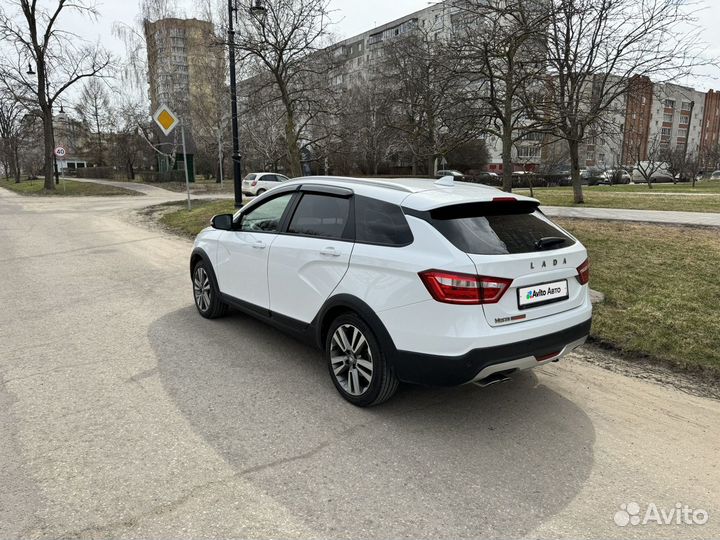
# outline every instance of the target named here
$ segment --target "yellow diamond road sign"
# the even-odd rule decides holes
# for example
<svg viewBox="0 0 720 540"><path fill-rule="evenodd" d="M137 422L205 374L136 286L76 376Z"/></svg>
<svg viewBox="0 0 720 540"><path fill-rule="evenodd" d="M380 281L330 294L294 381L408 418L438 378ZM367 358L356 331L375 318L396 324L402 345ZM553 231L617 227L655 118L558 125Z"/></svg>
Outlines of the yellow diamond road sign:
<svg viewBox="0 0 720 540"><path fill-rule="evenodd" d="M175 114L165 105L161 105L152 117L156 123L167 137L177 125L179 121Z"/></svg>

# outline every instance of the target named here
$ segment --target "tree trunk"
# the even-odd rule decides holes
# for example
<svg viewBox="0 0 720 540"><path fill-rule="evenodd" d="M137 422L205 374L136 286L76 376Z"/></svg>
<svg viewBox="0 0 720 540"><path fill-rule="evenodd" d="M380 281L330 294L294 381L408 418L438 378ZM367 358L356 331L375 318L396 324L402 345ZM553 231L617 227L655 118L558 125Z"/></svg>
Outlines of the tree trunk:
<svg viewBox="0 0 720 540"><path fill-rule="evenodd" d="M15 183L18 184L21 182L21 174L19 156L19 144L17 140L15 140L13 146L13 153L14 169Z"/></svg>
<svg viewBox="0 0 720 540"><path fill-rule="evenodd" d="M48 106L48 109L43 111L43 128L44 150L44 189L52 192L55 188L54 177L54 139L52 121L51 110Z"/></svg>
<svg viewBox="0 0 720 540"><path fill-rule="evenodd" d="M296 128L292 112L288 110L286 125L286 133L287 149L288 163L291 177L299 177L303 175L302 166L302 161L297 139Z"/></svg>
<svg viewBox="0 0 720 540"><path fill-rule="evenodd" d="M512 131L508 131L504 130L502 141L502 154L503 172L502 189L508 193L512 192L513 183L512 176L513 172L512 155Z"/></svg>
<svg viewBox="0 0 720 540"><path fill-rule="evenodd" d="M575 139L570 139L568 142L571 164L571 171L573 190L573 199L575 204L584 204L584 199L582 187L582 181L580 174L579 141Z"/></svg>
<svg viewBox="0 0 720 540"><path fill-rule="evenodd" d="M435 169L435 157L431 155L428 159L428 176L434 177L436 172Z"/></svg>

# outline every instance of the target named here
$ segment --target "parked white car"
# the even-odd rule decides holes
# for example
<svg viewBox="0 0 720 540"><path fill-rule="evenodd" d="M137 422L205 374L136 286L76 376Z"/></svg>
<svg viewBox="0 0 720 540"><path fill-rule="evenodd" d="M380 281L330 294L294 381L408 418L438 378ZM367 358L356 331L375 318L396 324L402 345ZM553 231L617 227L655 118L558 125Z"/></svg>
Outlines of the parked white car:
<svg viewBox="0 0 720 540"><path fill-rule="evenodd" d="M251 173L244 178L242 184L242 190L244 195L251 196L255 196L260 195L277 186L281 182L289 181L289 178L283 175L275 173Z"/></svg>
<svg viewBox="0 0 720 540"><path fill-rule="evenodd" d="M486 186L443 179L434 183L419 179L382 181L326 177L309 177L286 182L259 197L235 214L214 216L212 225L197 236L189 264L196 307L204 318L222 317L230 306L255 316L322 348L334 386L345 399L358 406L369 406L388 400L400 382L447 386L476 382L482 386L507 379L508 374L556 361L584 343L590 331L592 311L589 295L589 265L587 251L580 242L541 213L538 200L503 192Z"/></svg>

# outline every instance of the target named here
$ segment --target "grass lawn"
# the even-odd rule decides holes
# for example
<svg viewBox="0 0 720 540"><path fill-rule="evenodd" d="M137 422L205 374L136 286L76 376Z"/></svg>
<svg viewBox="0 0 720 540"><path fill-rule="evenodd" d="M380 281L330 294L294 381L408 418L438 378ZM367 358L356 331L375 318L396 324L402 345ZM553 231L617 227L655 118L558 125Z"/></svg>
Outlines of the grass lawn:
<svg viewBox="0 0 720 540"><path fill-rule="evenodd" d="M36 179L38 180L24 181L17 185L14 180L6 181L0 181L0 187L8 189L22 195L45 196L135 196L144 194L134 191L120 188L112 186L68 180L62 180L53 192L44 190L44 179Z"/></svg>
<svg viewBox="0 0 720 540"><path fill-rule="evenodd" d="M558 219L560 223L573 233L588 247L592 261L591 286L607 295L605 303L595 307L593 338L631 356L643 356L684 369L705 371L720 378L720 347L716 344L720 331L720 280L717 276L720 268L720 231L712 229L586 220ZM233 201L195 201L192 212L182 209L182 203L167 204L160 221L164 226L182 235L191 237L207 226L212 215L234 212Z"/></svg>
<svg viewBox="0 0 720 540"><path fill-rule="evenodd" d="M160 206L168 207L168 211L161 212L159 222L168 229L183 236L194 237L203 229L209 226L209 221L215 215L220 214L235 213L234 200L210 201L198 201L196 200L192 202L192 211L187 211L186 202L180 203L175 202Z"/></svg>
<svg viewBox="0 0 720 540"><path fill-rule="evenodd" d="M598 221L556 219L588 247L591 259L591 287L606 294L606 302L595 307L593 337L600 342L632 355L648 356L685 369L704 369L720 377L720 347L716 344L720 331L720 280L717 276L720 265L720 231L713 229Z"/></svg>
<svg viewBox="0 0 720 540"><path fill-rule="evenodd" d="M575 205L572 201L572 187L543 188L534 189L534 195L542 204L550 206L577 206L607 208L707 212L720 212L720 182L706 182L698 183L694 189L688 184L655 184L651 190L645 185L597 186L585 186L583 190L585 197L585 205ZM530 195L529 189L515 189L516 194Z"/></svg>

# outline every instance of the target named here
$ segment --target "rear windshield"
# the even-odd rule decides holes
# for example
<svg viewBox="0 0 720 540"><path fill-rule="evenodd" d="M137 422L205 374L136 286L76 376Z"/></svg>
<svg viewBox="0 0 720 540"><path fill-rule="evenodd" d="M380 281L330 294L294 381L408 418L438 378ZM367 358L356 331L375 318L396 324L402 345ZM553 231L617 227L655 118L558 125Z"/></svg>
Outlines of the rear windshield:
<svg viewBox="0 0 720 540"><path fill-rule="evenodd" d="M443 207L430 212L428 221L452 243L466 253L484 255L526 253L547 250L561 249L575 244L575 240L550 222L537 209L537 204L532 202L518 201L519 202L476 203Z"/></svg>
<svg viewBox="0 0 720 540"><path fill-rule="evenodd" d="M258 175L253 173L247 175L244 180L247 181L251 181L256 179Z"/></svg>

